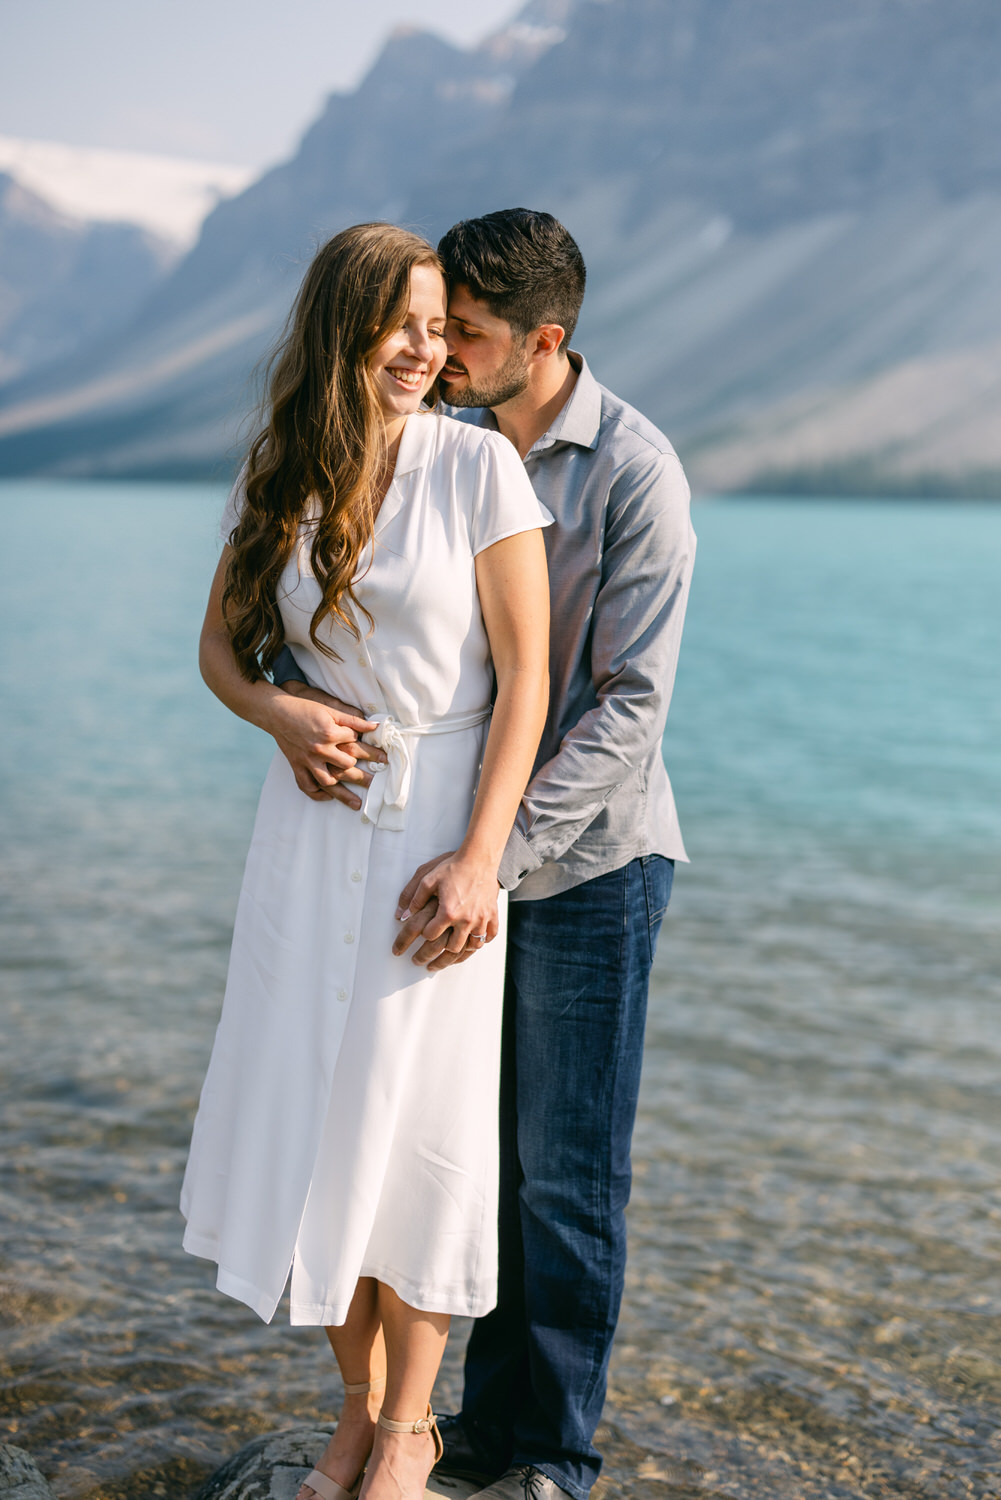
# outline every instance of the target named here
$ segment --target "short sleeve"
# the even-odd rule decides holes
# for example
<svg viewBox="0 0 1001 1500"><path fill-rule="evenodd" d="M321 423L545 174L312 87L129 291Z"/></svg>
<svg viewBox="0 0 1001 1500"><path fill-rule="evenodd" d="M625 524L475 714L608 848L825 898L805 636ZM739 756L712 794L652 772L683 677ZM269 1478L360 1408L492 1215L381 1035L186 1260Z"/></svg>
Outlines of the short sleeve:
<svg viewBox="0 0 1001 1500"><path fill-rule="evenodd" d="M245 496L246 464L241 469L227 498L220 521L220 538L224 544L229 544L231 535L241 517Z"/></svg>
<svg viewBox="0 0 1001 1500"><path fill-rule="evenodd" d="M478 460L478 481L471 526L472 548L474 556L507 537L553 524L554 518L536 497L522 460L509 440L498 433L485 432Z"/></svg>

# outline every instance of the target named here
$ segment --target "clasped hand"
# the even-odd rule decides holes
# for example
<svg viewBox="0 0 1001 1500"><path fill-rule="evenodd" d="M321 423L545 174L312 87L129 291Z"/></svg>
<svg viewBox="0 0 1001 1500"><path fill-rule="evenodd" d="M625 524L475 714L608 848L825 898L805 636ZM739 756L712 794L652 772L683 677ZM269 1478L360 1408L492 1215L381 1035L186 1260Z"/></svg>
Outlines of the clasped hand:
<svg viewBox="0 0 1001 1500"><path fill-rule="evenodd" d="M433 973L467 959L496 937L498 930L497 900L499 887L494 872L451 850L421 865L401 893L397 916L400 926L392 947L398 957L420 940L411 960ZM288 705L276 704L276 721L269 728L291 767L299 790L315 801L336 800L355 811L362 807L361 798L351 787L368 788L372 774L357 763L385 764L389 758L382 749L365 743L359 736L376 728L375 723L362 717L359 709L298 681L282 684Z"/></svg>
<svg viewBox="0 0 1001 1500"><path fill-rule="evenodd" d="M498 930L497 900L499 887L494 871L458 853L447 853L421 865L401 894L397 917L401 925L393 944L393 954L402 955L420 938L421 945L412 956L413 962L435 972L467 959L496 937Z"/></svg>
<svg viewBox="0 0 1001 1500"><path fill-rule="evenodd" d="M383 750L360 739L361 735L377 728L375 723L362 717L359 710L299 681L283 684L285 699L275 699L276 722L270 726L272 735L291 766L298 788L314 801L337 800L354 810L362 808L361 798L351 787L368 788L372 775L357 763L386 764L387 756Z"/></svg>

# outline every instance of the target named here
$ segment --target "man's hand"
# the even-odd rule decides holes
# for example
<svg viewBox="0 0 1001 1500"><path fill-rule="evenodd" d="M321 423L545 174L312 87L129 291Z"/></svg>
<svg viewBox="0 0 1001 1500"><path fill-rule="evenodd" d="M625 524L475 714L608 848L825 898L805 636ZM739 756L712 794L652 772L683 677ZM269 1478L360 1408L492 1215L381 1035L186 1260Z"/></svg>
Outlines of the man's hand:
<svg viewBox="0 0 1001 1500"><path fill-rule="evenodd" d="M412 962L435 972L467 959L477 952L497 935L498 927L496 908L497 882L492 877L484 882L476 876L470 877L453 851L428 861L419 867L400 895L397 919L402 923L393 944L393 953L400 957L420 937L422 943L412 957Z"/></svg>
<svg viewBox="0 0 1001 1500"><path fill-rule="evenodd" d="M371 774L359 768L358 761L384 765L387 759L385 752L360 740L360 735L374 729L377 725L363 717L358 709L303 683L292 681L282 685L288 704L276 710L276 721L268 727L292 769L298 786L312 800L337 800L355 811L362 807L361 797L349 788L351 784L365 788L370 784Z"/></svg>

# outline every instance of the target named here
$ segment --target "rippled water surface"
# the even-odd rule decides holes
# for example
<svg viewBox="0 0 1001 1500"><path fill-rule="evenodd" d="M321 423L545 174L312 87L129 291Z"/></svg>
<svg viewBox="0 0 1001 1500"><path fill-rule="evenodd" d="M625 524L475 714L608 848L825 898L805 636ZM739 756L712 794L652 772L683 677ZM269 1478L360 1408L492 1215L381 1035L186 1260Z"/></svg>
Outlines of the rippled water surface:
<svg viewBox="0 0 1001 1500"><path fill-rule="evenodd" d="M815 1498L1001 1496L1001 982L1001 692L1001 507L747 500L699 504L700 557L666 751L694 864L679 873L656 964L631 1216L632 1261L602 1438L608 1461L602 1496L806 1500ZM197 680L193 657L222 493L211 487L28 484L0 486L3 732L0 736L0 935L3 989L0 1436L30 1450L61 1497L189 1496L210 1469L251 1436L296 1421L329 1420L337 1401L330 1359L314 1331L264 1325L214 1292L209 1267L180 1253L176 1199L191 1120L221 995L230 925L266 744L215 704ZM454 1339L441 1384L444 1410L457 1398L461 1339Z"/></svg>

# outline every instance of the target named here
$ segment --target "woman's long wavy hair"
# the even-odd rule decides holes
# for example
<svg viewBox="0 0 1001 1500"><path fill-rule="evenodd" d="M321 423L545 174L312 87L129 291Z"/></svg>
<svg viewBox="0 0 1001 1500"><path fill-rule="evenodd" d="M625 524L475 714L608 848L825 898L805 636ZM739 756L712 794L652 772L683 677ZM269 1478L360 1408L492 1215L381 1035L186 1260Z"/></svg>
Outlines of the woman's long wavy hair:
<svg viewBox="0 0 1001 1500"><path fill-rule="evenodd" d="M377 490L387 459L385 425L369 363L382 341L405 325L409 305L411 270L416 266L442 267L432 245L410 232L382 222L346 228L322 247L309 266L279 345L273 353L261 428L251 444L243 476L245 497L240 518L229 539L232 547L221 602L240 672L249 680L259 679L276 658L284 639L277 599L278 582L295 549L308 508L312 538L309 561L323 595L311 621L310 637L320 651L337 656L317 635L320 624L331 614L358 635L344 600L354 601L352 581L374 529Z"/></svg>

